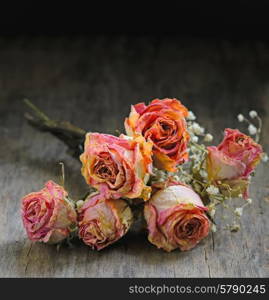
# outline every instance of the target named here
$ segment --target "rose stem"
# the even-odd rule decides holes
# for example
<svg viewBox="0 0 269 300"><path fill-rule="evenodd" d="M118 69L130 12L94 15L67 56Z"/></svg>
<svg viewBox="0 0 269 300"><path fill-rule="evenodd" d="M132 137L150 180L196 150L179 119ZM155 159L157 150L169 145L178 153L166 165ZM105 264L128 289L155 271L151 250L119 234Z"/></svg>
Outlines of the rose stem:
<svg viewBox="0 0 269 300"><path fill-rule="evenodd" d="M74 157L79 158L79 155L83 152L84 142L86 131L74 125L67 121L58 121L50 119L49 117L38 108L28 99L24 99L24 103L31 109L31 113L25 113L25 117L30 125L36 129L43 132L49 132L67 145L69 149L69 153Z"/></svg>
<svg viewBox="0 0 269 300"><path fill-rule="evenodd" d="M61 184L64 189L65 183L65 170L64 163L63 162L59 162L59 163L61 166Z"/></svg>

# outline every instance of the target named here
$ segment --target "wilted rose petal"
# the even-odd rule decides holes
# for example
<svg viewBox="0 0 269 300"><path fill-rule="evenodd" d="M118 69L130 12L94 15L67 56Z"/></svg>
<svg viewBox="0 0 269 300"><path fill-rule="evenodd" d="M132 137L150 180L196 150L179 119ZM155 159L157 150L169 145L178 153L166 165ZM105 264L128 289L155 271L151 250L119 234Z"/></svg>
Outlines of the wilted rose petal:
<svg viewBox="0 0 269 300"><path fill-rule="evenodd" d="M183 251L189 250L194 247L202 239L208 235L210 228L210 223L205 213L207 209L203 204L198 194L197 194L189 187L182 185L172 185L156 192L149 201L145 204L144 213L148 226L149 235L148 236L149 241L159 248L169 251L179 248Z"/></svg>
<svg viewBox="0 0 269 300"><path fill-rule="evenodd" d="M189 135L186 128L186 123L185 119L188 115L188 110L176 99L169 99L167 98L162 100L158 99L153 100L147 107L144 103L139 103L131 107L131 111L129 116L125 121L125 128L128 135L132 136L138 133L143 135L147 141L151 141L153 145L154 163L157 168L173 172L176 171L176 165L184 163L188 159L187 146L189 139Z"/></svg>
<svg viewBox="0 0 269 300"><path fill-rule="evenodd" d="M91 195L86 199L84 205L79 210L79 235L83 242L94 249L100 250L115 242L124 235L125 235L132 223L132 213L127 203L121 199L109 199L103 194L96 193Z"/></svg>
<svg viewBox="0 0 269 300"><path fill-rule="evenodd" d="M253 172L255 168L260 161L262 153L262 149L261 145L257 144L253 139L236 129L225 129L225 135L223 140L219 146L212 146L208 147L207 164L208 179L216 184L220 181L230 187L229 193L234 197L238 196L239 194L243 194L246 199L248 196L249 175Z"/></svg>
<svg viewBox="0 0 269 300"><path fill-rule="evenodd" d="M72 203L68 199L68 195L65 189L52 181L48 181L43 189L38 192L34 192L27 195L22 199L22 208L21 212L24 226L27 232L29 239L33 241L42 241L46 243L57 243L69 236L71 230L76 224L77 215Z"/></svg>
<svg viewBox="0 0 269 300"><path fill-rule="evenodd" d="M151 188L146 185L149 175L152 171L152 164L151 153L152 145L150 142L146 142L142 136L137 136L131 139L122 135L118 137L106 134L92 133L88 133L86 136L84 153L80 157L82 164L82 174L89 185L91 185L103 193L105 193L111 197L116 199L121 197L134 198L141 197L145 200L149 199Z"/></svg>

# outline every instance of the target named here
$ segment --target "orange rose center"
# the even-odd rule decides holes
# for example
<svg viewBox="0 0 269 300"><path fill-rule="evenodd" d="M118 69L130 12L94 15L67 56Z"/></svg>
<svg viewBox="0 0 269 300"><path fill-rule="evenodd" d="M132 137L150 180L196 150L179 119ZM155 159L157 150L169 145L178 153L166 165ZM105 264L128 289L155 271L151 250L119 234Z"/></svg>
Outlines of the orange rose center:
<svg viewBox="0 0 269 300"><path fill-rule="evenodd" d="M152 123L150 128L145 129L143 133L146 139L150 138L151 140L159 146L166 149L170 149L174 147L175 141L173 140L175 136L177 133L177 126L175 122L175 121L169 119L159 118L158 120L157 118L153 124Z"/></svg>
<svg viewBox="0 0 269 300"><path fill-rule="evenodd" d="M174 129L175 125L174 122L166 120L163 120L159 122L159 125L160 131L162 134L162 135L166 136L170 136L175 133L175 127Z"/></svg>

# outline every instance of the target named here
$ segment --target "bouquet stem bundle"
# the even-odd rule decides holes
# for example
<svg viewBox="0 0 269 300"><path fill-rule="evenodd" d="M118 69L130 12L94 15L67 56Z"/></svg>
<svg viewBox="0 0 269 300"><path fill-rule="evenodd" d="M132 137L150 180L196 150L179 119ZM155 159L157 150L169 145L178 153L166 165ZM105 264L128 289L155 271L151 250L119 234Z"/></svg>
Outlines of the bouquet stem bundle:
<svg viewBox="0 0 269 300"><path fill-rule="evenodd" d="M25 104L31 109L31 113L26 113L25 117L30 125L36 129L43 132L48 132L50 133L63 142L68 146L69 153L74 157L77 158L83 153L85 134L86 136L86 131L74 125L67 121L57 121L50 118L43 112L27 99L24 99Z"/></svg>

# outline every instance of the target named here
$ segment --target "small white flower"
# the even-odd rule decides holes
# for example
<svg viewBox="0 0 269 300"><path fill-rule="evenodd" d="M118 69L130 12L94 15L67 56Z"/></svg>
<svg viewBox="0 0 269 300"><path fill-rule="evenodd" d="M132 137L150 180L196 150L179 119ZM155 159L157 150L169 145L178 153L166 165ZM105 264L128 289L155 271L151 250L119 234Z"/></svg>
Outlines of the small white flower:
<svg viewBox="0 0 269 300"><path fill-rule="evenodd" d="M257 128L252 124L251 123L248 127L249 134L251 135L255 135L257 132Z"/></svg>
<svg viewBox="0 0 269 300"><path fill-rule="evenodd" d="M187 119L192 121L196 119L196 117L192 111L189 111L189 113L187 117Z"/></svg>
<svg viewBox="0 0 269 300"><path fill-rule="evenodd" d="M248 204L251 204L252 203L252 199L250 198L249 198L246 200Z"/></svg>
<svg viewBox="0 0 269 300"><path fill-rule="evenodd" d="M204 138L204 141L207 142L211 142L213 140L213 136L211 134L207 133Z"/></svg>
<svg viewBox="0 0 269 300"><path fill-rule="evenodd" d="M212 232L216 232L217 230L216 225L214 224L212 224L211 228Z"/></svg>
<svg viewBox="0 0 269 300"><path fill-rule="evenodd" d="M210 185L206 190L208 194L217 195L219 193L219 189L213 185Z"/></svg>
<svg viewBox="0 0 269 300"><path fill-rule="evenodd" d="M252 118L258 117L256 116L258 115L256 111L253 110L249 112L249 116Z"/></svg>
<svg viewBox="0 0 269 300"><path fill-rule="evenodd" d="M84 202L83 200L78 200L76 203L76 207L79 208L81 208L83 206Z"/></svg>
<svg viewBox="0 0 269 300"><path fill-rule="evenodd" d="M243 195L241 194L238 195L239 198L243 198Z"/></svg>
<svg viewBox="0 0 269 300"><path fill-rule="evenodd" d="M190 149L193 153L197 152L197 150L196 146L193 146L193 144L190 148Z"/></svg>
<svg viewBox="0 0 269 300"><path fill-rule="evenodd" d="M239 122L243 122L244 120L244 116L242 114L238 114L238 116L237 117Z"/></svg>
<svg viewBox="0 0 269 300"><path fill-rule="evenodd" d="M200 126L197 122L193 122L193 123L190 128L190 129L194 134L199 135L203 134L204 132L204 128Z"/></svg>
<svg viewBox="0 0 269 300"><path fill-rule="evenodd" d="M176 181L180 181L180 180L179 176L175 175L174 177L173 175L173 179Z"/></svg>
<svg viewBox="0 0 269 300"><path fill-rule="evenodd" d="M241 207L239 207L235 209L234 212L236 216L241 217L243 212L243 208Z"/></svg>
<svg viewBox="0 0 269 300"><path fill-rule="evenodd" d="M269 158L267 154L268 153L263 153L262 157L262 161L265 162L267 162Z"/></svg>
<svg viewBox="0 0 269 300"><path fill-rule="evenodd" d="M198 141L198 137L196 136L192 136L191 138L192 142L197 143Z"/></svg>
<svg viewBox="0 0 269 300"><path fill-rule="evenodd" d="M209 212L210 216L213 218L214 218L216 211L215 207L214 209L213 207Z"/></svg>
<svg viewBox="0 0 269 300"><path fill-rule="evenodd" d="M199 173L200 173L201 177L206 178L207 178L208 174L204 169L201 169Z"/></svg>

